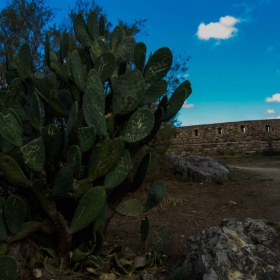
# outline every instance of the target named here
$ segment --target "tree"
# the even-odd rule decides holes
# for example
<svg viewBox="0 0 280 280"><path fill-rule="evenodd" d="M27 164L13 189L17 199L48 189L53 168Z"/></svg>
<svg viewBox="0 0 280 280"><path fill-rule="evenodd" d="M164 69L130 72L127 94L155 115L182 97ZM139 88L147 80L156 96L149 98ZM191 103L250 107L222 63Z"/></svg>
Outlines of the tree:
<svg viewBox="0 0 280 280"><path fill-rule="evenodd" d="M43 36L48 27L48 24L54 19L57 9L51 7L47 5L45 0L13 0L8 2L7 7L2 10L0 14L0 71L1 75L0 80L0 88L5 88L6 84L4 74L6 60L5 53L5 46L9 44L13 52L16 52L23 43L28 43L30 47L33 63L33 70L38 71L42 69L43 65L43 57L42 53L43 49Z"/></svg>

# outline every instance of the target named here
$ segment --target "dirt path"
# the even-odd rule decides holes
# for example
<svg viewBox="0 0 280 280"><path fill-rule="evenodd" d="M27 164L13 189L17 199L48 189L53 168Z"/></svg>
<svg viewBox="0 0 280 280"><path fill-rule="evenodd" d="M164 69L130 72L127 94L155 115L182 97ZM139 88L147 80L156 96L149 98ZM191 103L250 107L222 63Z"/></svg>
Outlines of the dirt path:
<svg viewBox="0 0 280 280"><path fill-rule="evenodd" d="M264 167L254 167L242 166L232 165L228 165L228 167L238 169L246 170L256 172L256 173L265 177L267 177L274 181L278 183L280 183L280 168Z"/></svg>

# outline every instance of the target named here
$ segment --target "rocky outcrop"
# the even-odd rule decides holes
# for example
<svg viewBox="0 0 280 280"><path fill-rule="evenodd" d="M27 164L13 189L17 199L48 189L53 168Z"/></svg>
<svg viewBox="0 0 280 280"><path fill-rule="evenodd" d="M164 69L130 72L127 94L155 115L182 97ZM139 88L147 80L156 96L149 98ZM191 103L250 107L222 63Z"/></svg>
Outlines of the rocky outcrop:
<svg viewBox="0 0 280 280"><path fill-rule="evenodd" d="M189 237L189 240L185 247L185 254L186 258L182 267L178 269L176 273L181 275L181 279L212 280L236 280L241 279L254 280L276 280L280 279L280 264L279 247L278 235L275 229L280 229L279 223L270 222L263 220L255 220L248 218L243 222L239 222L234 219L224 219L219 227L212 227L204 229L199 235Z"/></svg>
<svg viewBox="0 0 280 280"><path fill-rule="evenodd" d="M176 175L181 175L187 177L191 181L200 182L211 181L221 179L225 179L228 175L229 171L215 160L211 158L199 156L182 157L175 155L169 155L168 159L174 166L174 171Z"/></svg>

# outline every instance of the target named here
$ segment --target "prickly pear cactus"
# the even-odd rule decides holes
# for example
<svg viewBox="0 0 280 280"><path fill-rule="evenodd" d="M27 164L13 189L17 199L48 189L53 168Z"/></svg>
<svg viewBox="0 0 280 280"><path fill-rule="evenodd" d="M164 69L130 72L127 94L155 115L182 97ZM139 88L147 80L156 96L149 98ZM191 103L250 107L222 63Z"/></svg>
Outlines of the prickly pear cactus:
<svg viewBox="0 0 280 280"><path fill-rule="evenodd" d="M63 33L59 52L50 49L49 35L45 41L45 63L53 75L44 76L32 72L33 63L29 45L23 44L17 53L13 54L12 49L7 45L7 65L6 78L9 89L0 91L0 175L19 192L8 197L0 198L0 240L7 247L12 243L34 234L38 231L46 231L56 245L56 252L48 250L49 254L45 260L46 265L55 265L62 259L61 267L67 266L90 270L99 268L102 264L102 260L99 256L103 242L103 236L98 230L105 234L110 212L131 216L138 215L155 207L164 199L166 188L162 180L151 183L145 203L136 199L129 200L125 199L128 193L133 193L141 186L148 172L151 157L149 153L136 165L136 153L154 138L161 126L162 122L169 121L180 109L192 90L188 81L181 84L169 99L167 95L167 83L164 79L172 64L172 53L166 46L152 53L146 65L146 45L141 42L136 44L135 39L126 35L121 26L116 26L111 33L106 27L106 18L91 11L86 20L80 13L74 20L74 31L80 47L71 52L69 48L69 34ZM0 260L0 275L7 279L16 279L17 264L11 257L3 256ZM135 270L130 263L120 263L115 259L114 266L131 274ZM142 241L147 239L148 221L142 224ZM87 239L83 241L84 232L88 232ZM69 262L70 251L74 252ZM51 259L50 254L57 260Z"/></svg>

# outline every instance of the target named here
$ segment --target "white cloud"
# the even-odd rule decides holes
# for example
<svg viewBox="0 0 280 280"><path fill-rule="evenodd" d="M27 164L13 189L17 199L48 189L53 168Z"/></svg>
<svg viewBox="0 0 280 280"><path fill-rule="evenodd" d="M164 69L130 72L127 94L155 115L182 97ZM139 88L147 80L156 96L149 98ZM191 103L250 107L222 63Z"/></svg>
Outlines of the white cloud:
<svg viewBox="0 0 280 280"><path fill-rule="evenodd" d="M276 116L278 117L267 117L266 119L270 120L273 119L280 119L280 116Z"/></svg>
<svg viewBox="0 0 280 280"><path fill-rule="evenodd" d="M266 98L266 102L280 102L280 93L275 93L277 94L273 94L272 97L268 97Z"/></svg>
<svg viewBox="0 0 280 280"><path fill-rule="evenodd" d="M201 40L209 40L210 38L219 39L228 39L233 36L235 35L238 30L238 29L234 27L235 24L241 20L231 16L226 16L220 18L219 22L212 22L208 24L201 23L198 28L197 35Z"/></svg>
<svg viewBox="0 0 280 280"><path fill-rule="evenodd" d="M177 78L183 78L184 79L188 77L190 75L187 73L183 75L177 75Z"/></svg>
<svg viewBox="0 0 280 280"><path fill-rule="evenodd" d="M187 108L188 109L194 107L194 104L184 103L182 107L183 108Z"/></svg>
<svg viewBox="0 0 280 280"><path fill-rule="evenodd" d="M273 109L267 109L266 112L268 114L274 114L275 112L275 110Z"/></svg>

